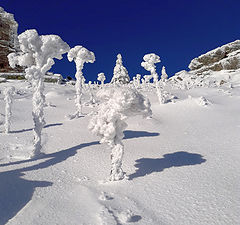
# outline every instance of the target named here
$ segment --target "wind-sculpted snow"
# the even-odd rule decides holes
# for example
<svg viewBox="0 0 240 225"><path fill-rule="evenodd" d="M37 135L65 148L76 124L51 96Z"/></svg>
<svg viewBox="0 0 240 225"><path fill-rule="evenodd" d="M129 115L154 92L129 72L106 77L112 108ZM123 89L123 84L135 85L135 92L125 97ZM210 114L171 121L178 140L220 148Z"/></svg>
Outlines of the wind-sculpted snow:
<svg viewBox="0 0 240 225"><path fill-rule="evenodd" d="M138 115L142 115L146 117L152 114L150 107L150 102L141 94L135 90L128 88L111 88L107 89L103 89L98 92L97 96L102 102L99 107L97 112L91 119L89 125L89 129L95 134L101 138L100 143L106 143L112 148L111 159L112 163L111 166L110 181L119 180L124 178L124 174L122 168L122 161L124 152L124 148L122 140L124 136L123 132L127 126L127 124L125 121L127 117Z"/></svg>

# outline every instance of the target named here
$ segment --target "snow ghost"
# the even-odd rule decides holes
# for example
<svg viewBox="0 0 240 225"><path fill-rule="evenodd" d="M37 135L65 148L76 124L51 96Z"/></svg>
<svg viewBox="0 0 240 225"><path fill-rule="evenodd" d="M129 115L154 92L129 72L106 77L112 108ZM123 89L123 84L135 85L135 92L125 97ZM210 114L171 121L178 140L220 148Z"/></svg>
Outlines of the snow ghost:
<svg viewBox="0 0 240 225"><path fill-rule="evenodd" d="M95 134L101 138L100 143L107 143L110 147L112 151L111 154L111 171L109 180L111 181L120 180L124 178L124 174L122 168L122 162L124 151L124 147L122 141L124 136L123 132L127 126L125 121L127 117L138 115L142 115L145 117L150 116L152 113L149 100L144 97L144 96L134 89L116 87L118 88L114 88L102 89L97 93L97 96L101 102L97 111L92 117L89 124L89 129Z"/></svg>
<svg viewBox="0 0 240 225"><path fill-rule="evenodd" d="M121 54L118 54L117 57L116 64L114 68L113 75L111 82L111 83L120 84L125 84L129 83L130 80L127 69L123 66L122 62L122 58Z"/></svg>
<svg viewBox="0 0 240 225"><path fill-rule="evenodd" d="M162 72L161 76L161 80L164 82L166 82L168 78L168 75L167 75L165 66L162 67L162 71L161 74Z"/></svg>
<svg viewBox="0 0 240 225"><path fill-rule="evenodd" d="M102 72L103 73L99 73L98 76L97 80L101 82L101 87L103 87L104 83L104 82L106 79L105 74Z"/></svg>
<svg viewBox="0 0 240 225"><path fill-rule="evenodd" d="M33 114L34 128L33 130L34 134L34 146L33 150L32 157L34 157L41 153L41 133L43 128L45 124L44 115L43 109L45 104L45 97L43 93L44 89L44 76L54 63L54 58L58 59L62 59L62 55L69 51L69 46L59 36L55 35L43 35L39 36L36 30L32 29L33 30L27 30L18 36L20 48L21 52L15 53L10 53L8 56L9 63L12 68L18 65L26 67L25 72L25 77L31 84L33 88L33 97L32 101L33 105L32 116Z"/></svg>
<svg viewBox="0 0 240 225"><path fill-rule="evenodd" d="M85 79L82 72L84 64L85 63L92 63L95 61L95 57L94 53L88 50L82 46L76 46L73 48L69 50L67 57L70 62L74 60L74 61L76 65L76 75L75 73L76 81L75 87L76 93L76 99L75 101L77 110L75 114L71 116L70 115L70 119L77 118L82 116L82 102L83 86L83 82Z"/></svg>
<svg viewBox="0 0 240 225"><path fill-rule="evenodd" d="M151 72L151 76L153 77L154 81L154 83L158 82L158 74L156 72L156 68L155 64L161 62L160 57L157 55L153 53L149 53L151 54L146 54L143 58L144 61L141 64L142 67L146 70Z"/></svg>

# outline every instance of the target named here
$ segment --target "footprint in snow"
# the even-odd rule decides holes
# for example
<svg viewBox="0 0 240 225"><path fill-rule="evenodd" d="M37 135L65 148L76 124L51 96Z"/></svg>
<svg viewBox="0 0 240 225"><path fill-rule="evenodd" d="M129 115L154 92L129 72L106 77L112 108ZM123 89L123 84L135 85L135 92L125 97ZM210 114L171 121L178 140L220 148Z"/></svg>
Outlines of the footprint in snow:
<svg viewBox="0 0 240 225"><path fill-rule="evenodd" d="M105 192L101 192L100 197L99 195L99 200L104 201L111 200L115 199L113 197L109 195Z"/></svg>

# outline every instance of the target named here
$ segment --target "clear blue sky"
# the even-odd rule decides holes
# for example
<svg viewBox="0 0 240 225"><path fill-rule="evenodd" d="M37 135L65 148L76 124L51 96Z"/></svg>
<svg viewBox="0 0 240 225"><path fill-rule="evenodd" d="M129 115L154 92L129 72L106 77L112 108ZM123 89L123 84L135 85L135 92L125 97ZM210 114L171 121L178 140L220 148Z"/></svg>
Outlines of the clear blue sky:
<svg viewBox="0 0 240 225"><path fill-rule="evenodd" d="M39 34L57 34L72 47L76 45L82 45L95 53L96 61L94 64L86 64L84 70L85 77L89 80L96 80L98 72L104 72L107 77L108 81L111 79L117 54L121 53L123 57L123 63L128 70L131 77L137 73L144 74L149 73L139 66L145 53L157 53L161 58L162 62L158 65L157 69L160 74L161 66L165 65L168 74L171 75L183 69L187 69L188 65L193 58L212 49L240 38L240 0L144 0L115 0L109 1L91 0L1 0L0 5L7 11L14 14L16 19L19 24L19 34L27 29L37 29ZM68 62L65 55L64 60L56 62L51 71L65 75L75 76L75 64Z"/></svg>

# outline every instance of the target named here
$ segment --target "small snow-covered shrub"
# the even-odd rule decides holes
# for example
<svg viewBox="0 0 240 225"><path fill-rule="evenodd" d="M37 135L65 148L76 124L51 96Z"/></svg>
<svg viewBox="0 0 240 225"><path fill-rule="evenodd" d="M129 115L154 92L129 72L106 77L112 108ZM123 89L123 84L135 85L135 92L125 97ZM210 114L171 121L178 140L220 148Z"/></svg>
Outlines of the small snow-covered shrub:
<svg viewBox="0 0 240 225"><path fill-rule="evenodd" d="M15 88L13 87L6 87L3 92L4 96L5 104L5 122L4 126L5 128L5 132L6 134L10 132L11 119L12 113L12 107L13 95L15 91Z"/></svg>
<svg viewBox="0 0 240 225"><path fill-rule="evenodd" d="M94 53L83 47L78 45L71 49L70 50L67 55L68 59L70 62L74 60L74 61L76 65L76 75L75 73L76 81L75 85L76 93L76 98L75 102L77 110L75 114L74 114L69 117L70 119L77 118L82 116L82 98L85 79L83 75L82 70L85 62L86 63L92 63L95 61L95 57Z"/></svg>
<svg viewBox="0 0 240 225"><path fill-rule="evenodd" d="M200 97L196 99L196 103L201 106L204 106L205 107L211 104L211 102L203 96Z"/></svg>
<svg viewBox="0 0 240 225"><path fill-rule="evenodd" d="M141 94L137 91L133 89L127 88L121 88L116 88L102 89L97 93L97 97L100 99L101 103L95 115L93 115L89 123L89 129L95 134L100 137L100 143L107 143L112 150L111 155L111 171L109 180L111 181L120 180L124 178L124 174L122 168L122 162L124 151L124 147L122 141L124 136L123 132L127 126L125 121L127 117L138 115L142 115L146 117L151 115L150 102Z"/></svg>
<svg viewBox="0 0 240 225"><path fill-rule="evenodd" d="M54 58L58 59L62 59L62 54L68 52L69 48L68 44L63 41L59 36L55 35L41 35L40 37L36 30L32 29L33 30L27 30L18 36L20 48L21 52L15 53L10 53L8 56L9 63L12 68L18 65L25 67L26 78L31 84L33 88L33 98L32 100L33 108L32 112L34 124L34 143L32 157L34 157L40 154L41 147L41 133L43 128L45 124L44 115L43 111L45 103L45 97L43 93L44 89L44 76L54 63Z"/></svg>
<svg viewBox="0 0 240 225"><path fill-rule="evenodd" d="M157 91L158 99L160 104L165 104L171 102L173 102L178 98L167 91L165 90L161 90L160 86L159 88L158 86Z"/></svg>

